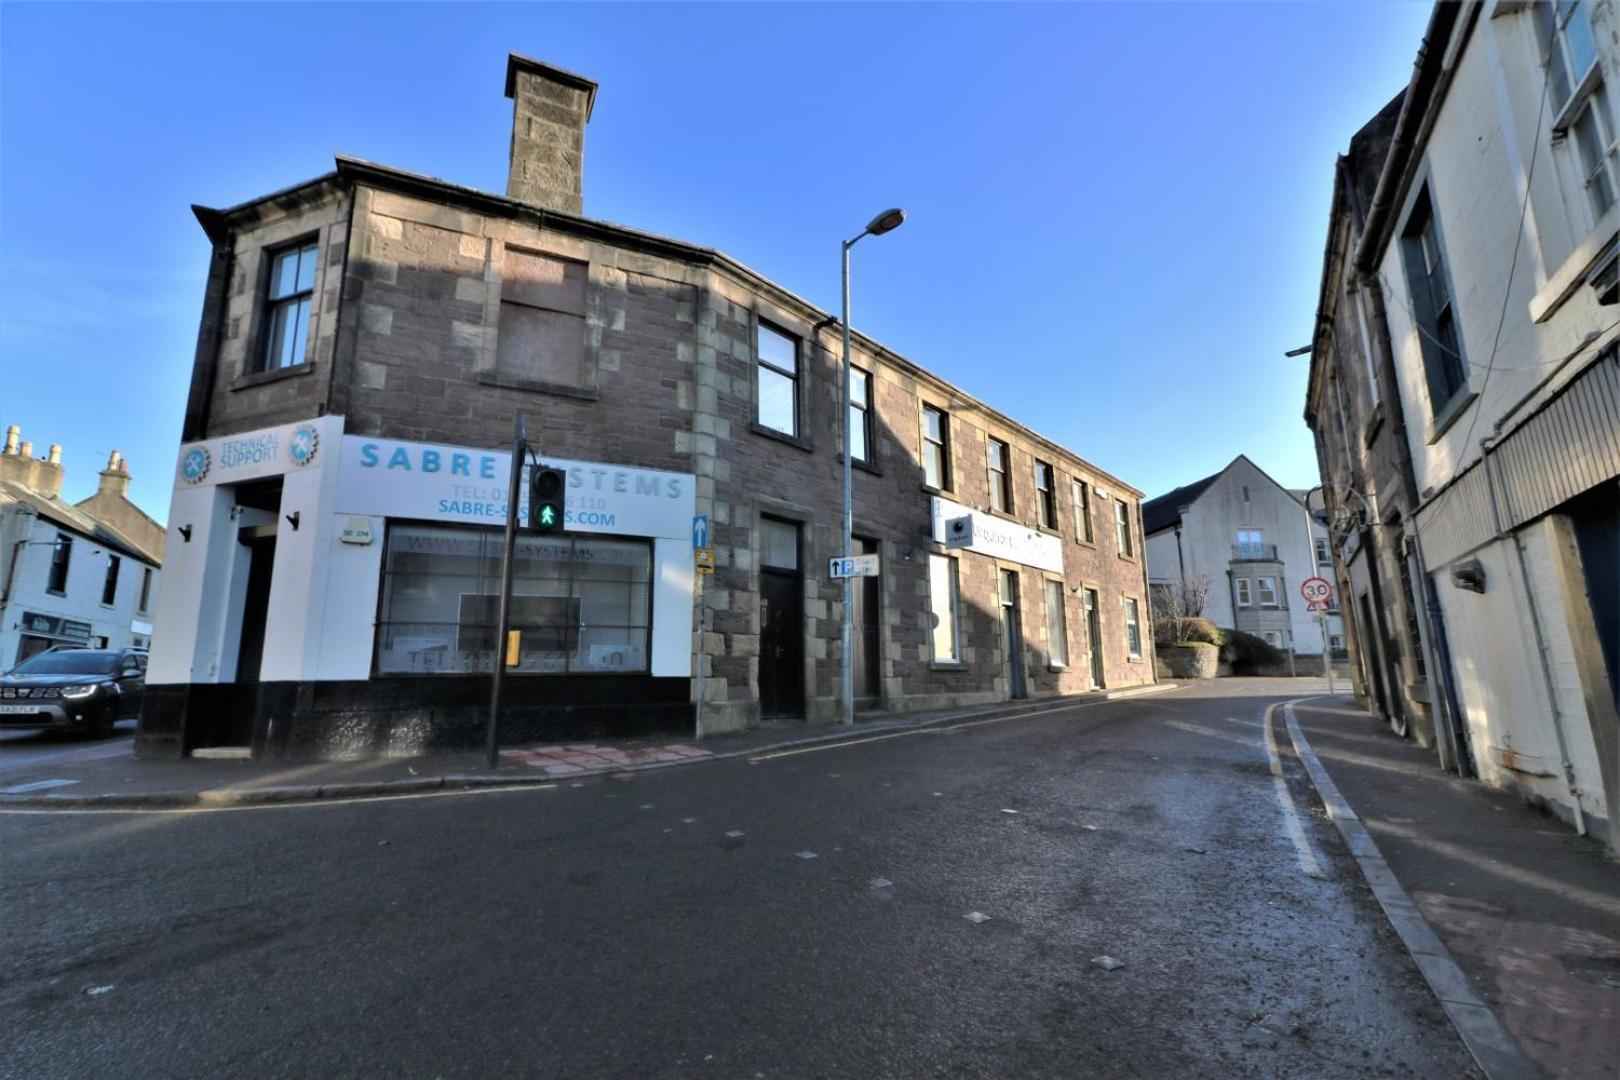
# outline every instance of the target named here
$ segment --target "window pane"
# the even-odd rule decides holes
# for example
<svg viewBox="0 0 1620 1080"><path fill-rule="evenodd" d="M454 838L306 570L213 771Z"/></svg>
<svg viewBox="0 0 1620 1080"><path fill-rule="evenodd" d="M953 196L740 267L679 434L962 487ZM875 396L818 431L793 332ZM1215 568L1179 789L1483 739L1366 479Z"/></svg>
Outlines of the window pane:
<svg viewBox="0 0 1620 1080"><path fill-rule="evenodd" d="M1051 664L1066 666L1068 661L1063 583L1047 579L1045 584L1048 638Z"/></svg>
<svg viewBox="0 0 1620 1080"><path fill-rule="evenodd" d="M1605 148L1597 114L1599 99L1595 97L1582 111L1574 123L1573 128L1585 181L1595 217L1601 217L1614 202L1614 196L1605 165Z"/></svg>
<svg viewBox="0 0 1620 1080"><path fill-rule="evenodd" d="M1005 470L1005 449L1004 444L991 439L988 443L988 456L989 466L992 470L1000 472Z"/></svg>
<svg viewBox="0 0 1620 1080"><path fill-rule="evenodd" d="M1128 653L1132 658L1141 656L1141 639L1138 612L1138 604L1135 599L1127 598L1124 601L1126 624L1126 637Z"/></svg>
<svg viewBox="0 0 1620 1080"><path fill-rule="evenodd" d="M849 419L849 436L852 456L855 460L868 461L867 447L866 414L864 410L852 406Z"/></svg>
<svg viewBox="0 0 1620 1080"><path fill-rule="evenodd" d="M282 304L271 311L266 358L266 367L271 370L289 366L295 332L294 321L296 304Z"/></svg>
<svg viewBox="0 0 1620 1080"><path fill-rule="evenodd" d="M761 364L758 369L759 424L787 434L796 434L795 400L795 381Z"/></svg>
<svg viewBox="0 0 1620 1080"><path fill-rule="evenodd" d="M300 250L297 254L296 290L301 292L312 291L314 287L317 249L315 245L310 245Z"/></svg>
<svg viewBox="0 0 1620 1080"><path fill-rule="evenodd" d="M768 518L761 518L760 562L762 566L793 570L799 567L798 528L794 523Z"/></svg>
<svg viewBox="0 0 1620 1080"><path fill-rule="evenodd" d="M271 269L269 299L277 299L292 295L297 291L298 263L299 251L287 251L274 256Z"/></svg>
<svg viewBox="0 0 1620 1080"><path fill-rule="evenodd" d="M1560 5L1562 10L1567 11L1567 21L1564 27L1565 39L1568 45L1570 64L1570 77L1572 82L1580 80L1590 68L1596 57L1596 51L1591 29L1590 18L1586 3Z"/></svg>
<svg viewBox="0 0 1620 1080"><path fill-rule="evenodd" d="M929 555L929 568L930 606L933 624L932 637L932 653L934 661L953 661L957 660L956 595L956 581L955 560L945 556Z"/></svg>
<svg viewBox="0 0 1620 1080"><path fill-rule="evenodd" d="M288 356L282 366L291 366L304 362L306 354L308 322L311 301L307 297L290 304L291 336Z"/></svg>
<svg viewBox="0 0 1620 1080"><path fill-rule="evenodd" d="M943 488L943 467L942 448L935 443L925 442L923 449L923 459L925 478L925 483L931 487Z"/></svg>
<svg viewBox="0 0 1620 1080"><path fill-rule="evenodd" d="M943 439L943 414L936 409L925 407L924 412L924 424L925 438L936 443L941 443Z"/></svg>
<svg viewBox="0 0 1620 1080"><path fill-rule="evenodd" d="M760 361L789 374L796 374L797 368L796 358L797 340L778 331L764 323L760 323L758 329L758 355Z"/></svg>
<svg viewBox="0 0 1620 1080"><path fill-rule="evenodd" d="M851 371L851 403L864 409L868 403L868 389L871 375L856 368Z"/></svg>

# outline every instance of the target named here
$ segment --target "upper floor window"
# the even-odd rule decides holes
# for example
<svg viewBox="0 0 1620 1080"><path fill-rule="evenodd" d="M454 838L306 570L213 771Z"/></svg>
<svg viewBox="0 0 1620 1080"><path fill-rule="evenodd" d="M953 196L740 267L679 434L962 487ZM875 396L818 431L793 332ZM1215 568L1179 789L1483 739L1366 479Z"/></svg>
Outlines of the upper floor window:
<svg viewBox="0 0 1620 1080"><path fill-rule="evenodd" d="M945 491L950 488L950 449L948 415L943 410L925 404L922 408L922 453L925 485Z"/></svg>
<svg viewBox="0 0 1620 1080"><path fill-rule="evenodd" d="M1278 594L1276 586L1276 579L1272 577L1259 577L1255 580L1260 606L1265 607L1278 607Z"/></svg>
<svg viewBox="0 0 1620 1080"><path fill-rule="evenodd" d="M758 421L762 426L790 435L798 435L798 339L761 321L757 331L757 366L756 383L758 406Z"/></svg>
<svg viewBox="0 0 1620 1080"><path fill-rule="evenodd" d="M1126 557L1132 557L1134 553L1134 547L1130 517L1130 506L1122 499L1116 499L1114 505L1117 545L1119 554Z"/></svg>
<svg viewBox="0 0 1620 1080"><path fill-rule="evenodd" d="M1330 565L1332 560L1329 542L1326 538L1315 538L1314 543L1316 560L1319 565Z"/></svg>
<svg viewBox="0 0 1620 1080"><path fill-rule="evenodd" d="M1094 543L1094 534L1092 520L1090 484L1082 480L1075 478L1072 482L1072 489L1077 540L1087 543Z"/></svg>
<svg viewBox="0 0 1620 1080"><path fill-rule="evenodd" d="M1560 0L1556 3L1532 3L1536 24L1536 33L1546 71L1547 93L1554 117L1553 138L1573 135L1574 155L1594 220L1599 219L1615 204L1617 184L1616 143L1614 121L1603 82L1595 74L1597 51L1590 16L1591 6L1583 0Z"/></svg>
<svg viewBox="0 0 1620 1080"><path fill-rule="evenodd" d="M850 451L853 460L870 463L873 438L871 412L872 378L870 373L857 368L851 368L849 429Z"/></svg>
<svg viewBox="0 0 1620 1080"><path fill-rule="evenodd" d="M144 567L142 573L142 580L137 608L137 612L144 614L149 610L151 587L154 573L150 567Z"/></svg>
<svg viewBox="0 0 1620 1080"><path fill-rule="evenodd" d="M309 319L315 280L317 244L310 242L272 254L266 297L266 347L262 370L275 370L294 366L304 362L307 350Z"/></svg>
<svg viewBox="0 0 1620 1080"><path fill-rule="evenodd" d="M495 369L503 376L582 389L593 385L587 369L585 341L587 264L543 254L507 248L504 253Z"/></svg>
<svg viewBox="0 0 1620 1080"><path fill-rule="evenodd" d="M1036 490L1038 522L1040 526L1049 529L1057 529L1057 516L1055 498L1055 477L1053 468L1050 464L1037 460L1034 464L1034 474Z"/></svg>
<svg viewBox="0 0 1620 1080"><path fill-rule="evenodd" d="M1238 529L1236 535L1236 557L1255 559L1261 558L1264 553L1263 531L1256 529Z"/></svg>
<svg viewBox="0 0 1620 1080"><path fill-rule="evenodd" d="M71 558L73 541L70 537L64 534L58 534L54 543L46 588L48 592L65 595Z"/></svg>
<svg viewBox="0 0 1620 1080"><path fill-rule="evenodd" d="M991 509L1010 514L1013 504L1009 469L1010 459L1010 448L1006 442L993 438L987 438L987 464Z"/></svg>
<svg viewBox="0 0 1620 1080"><path fill-rule="evenodd" d="M121 566L121 557L114 555L110 555L104 583L101 604L106 605L113 605L115 602Z"/></svg>
<svg viewBox="0 0 1620 1080"><path fill-rule="evenodd" d="M1401 239L1402 257L1412 301L1412 311L1419 334L1432 415L1438 415L1466 385L1466 373L1460 347L1456 316L1445 260L1428 188L1424 186L1409 216Z"/></svg>

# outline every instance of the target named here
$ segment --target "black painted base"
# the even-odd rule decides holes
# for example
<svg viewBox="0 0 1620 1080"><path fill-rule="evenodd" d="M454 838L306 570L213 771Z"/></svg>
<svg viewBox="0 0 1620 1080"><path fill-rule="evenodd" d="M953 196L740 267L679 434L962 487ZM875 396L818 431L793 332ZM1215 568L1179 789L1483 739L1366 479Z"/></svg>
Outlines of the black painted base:
<svg viewBox="0 0 1620 1080"><path fill-rule="evenodd" d="M147 685L135 749L140 757L182 757L199 747L251 745L255 758L298 759L394 755L469 750L484 746L490 690L489 676L379 677L371 680L159 685ZM664 734L693 735L695 724L688 679L643 676L587 675L508 678L505 682L500 737L505 745Z"/></svg>

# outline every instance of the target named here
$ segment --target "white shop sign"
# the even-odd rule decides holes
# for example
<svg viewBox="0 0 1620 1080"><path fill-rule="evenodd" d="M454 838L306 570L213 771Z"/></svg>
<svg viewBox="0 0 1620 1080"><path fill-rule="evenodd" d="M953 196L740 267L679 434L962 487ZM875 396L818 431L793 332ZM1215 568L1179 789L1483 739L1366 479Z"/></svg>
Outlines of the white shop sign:
<svg viewBox="0 0 1620 1080"><path fill-rule="evenodd" d="M510 452L346 435L343 439L335 511L342 514L494 525L505 523ZM564 459L542 454L541 463L564 469L568 476L566 527L569 531L690 540L695 506L695 477L689 474ZM520 486L520 515L527 503L527 484Z"/></svg>
<svg viewBox="0 0 1620 1080"><path fill-rule="evenodd" d="M175 487L180 489L234 483L322 467L338 452L343 420L338 417L323 417L256 431L206 440L182 445L176 472Z"/></svg>
<svg viewBox="0 0 1620 1080"><path fill-rule="evenodd" d="M936 542L945 543L947 538L946 523L953 518L972 517L972 542L964 549L1060 574L1063 569L1063 545L1060 537L1043 533L997 516L977 511L938 496L931 496L932 536Z"/></svg>

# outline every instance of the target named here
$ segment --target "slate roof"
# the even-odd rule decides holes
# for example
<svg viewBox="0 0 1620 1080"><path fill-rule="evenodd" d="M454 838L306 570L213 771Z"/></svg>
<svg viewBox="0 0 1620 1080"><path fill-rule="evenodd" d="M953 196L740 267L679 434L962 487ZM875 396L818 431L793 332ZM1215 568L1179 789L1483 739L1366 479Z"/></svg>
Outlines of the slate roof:
<svg viewBox="0 0 1620 1080"><path fill-rule="evenodd" d="M1173 526L1179 520L1181 507L1189 505L1226 472L1230 465L1218 472L1187 485L1182 486L1142 504L1142 514L1144 534L1149 535Z"/></svg>
<svg viewBox="0 0 1620 1080"><path fill-rule="evenodd" d="M42 495L12 481L0 479L0 508L14 503L32 507L39 516L61 527L148 565L161 566L161 560L152 554L144 552L135 543L88 514L58 497Z"/></svg>

